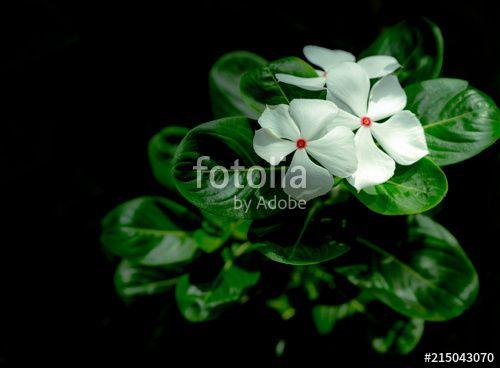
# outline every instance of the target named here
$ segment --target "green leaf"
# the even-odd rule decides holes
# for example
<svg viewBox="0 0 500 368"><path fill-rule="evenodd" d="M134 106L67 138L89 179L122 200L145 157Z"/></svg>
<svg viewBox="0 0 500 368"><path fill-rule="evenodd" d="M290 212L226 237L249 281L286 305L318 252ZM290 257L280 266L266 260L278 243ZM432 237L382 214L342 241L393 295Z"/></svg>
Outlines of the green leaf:
<svg viewBox="0 0 500 368"><path fill-rule="evenodd" d="M275 356L279 358L283 356L285 352L286 346L287 343L285 339L280 339L276 345L275 350Z"/></svg>
<svg viewBox="0 0 500 368"><path fill-rule="evenodd" d="M465 80L441 78L411 85L404 89L408 97L407 109L411 110L417 115L424 126L430 157L440 166L452 164L463 161L476 155L494 143L500 136L500 112L495 103L487 96L481 92L469 86Z"/></svg>
<svg viewBox="0 0 500 368"><path fill-rule="evenodd" d="M447 180L445 175L440 168L429 159L423 158L413 165L407 166L398 165L395 172L394 176L385 183L357 192L353 187L349 186L349 190L366 206L373 211L385 215L393 215L416 214L427 211L437 205L445 197L448 187Z"/></svg>
<svg viewBox="0 0 500 368"><path fill-rule="evenodd" d="M380 247L363 239L359 239L360 244L364 245L371 251L373 258L372 263L341 267L336 270L345 275L353 284L370 293L375 297L396 311L409 317L418 318L434 321L448 320L462 314L474 301L478 291L478 277L472 264L454 237L443 227L426 216L419 215L409 218L409 234L408 241L392 251Z"/></svg>
<svg viewBox="0 0 500 368"><path fill-rule="evenodd" d="M182 264L190 261L195 255L197 248L195 241L191 237L193 231L198 225L199 219L185 207L170 200L158 197L141 197L122 204L110 212L103 221L102 243L107 250L114 254L128 259L138 264L150 266L168 266Z"/></svg>
<svg viewBox="0 0 500 368"><path fill-rule="evenodd" d="M308 91L292 85L278 82L275 76L278 73L288 74L300 77L318 77L314 68L302 60L296 57L287 57L270 63L257 69L252 70L243 74L240 84L241 91L244 101L256 111L260 114L264 111L265 105L289 104L292 99L299 98L319 98L325 94L321 91Z"/></svg>
<svg viewBox="0 0 500 368"><path fill-rule="evenodd" d="M175 186L171 171L172 171L172 160L178 145L184 136L188 133L189 129L184 127L168 126L155 135L149 142L148 149L150 164L154 177L159 183L172 190L175 190Z"/></svg>
<svg viewBox="0 0 500 368"><path fill-rule="evenodd" d="M418 344L423 334L424 328L424 320L415 318L408 320L398 320L391 326L386 335L377 337L372 340L372 345L375 350L380 353L392 353L405 355L411 352Z"/></svg>
<svg viewBox="0 0 500 368"><path fill-rule="evenodd" d="M333 329L337 320L336 317L337 310L334 306L318 305L312 308L312 313L313 319L317 332L321 335L328 335Z"/></svg>
<svg viewBox="0 0 500 368"><path fill-rule="evenodd" d="M202 228L195 231L194 234L194 238L200 249L208 253L211 253L218 249L230 239L241 241L247 241L247 234L251 221L247 220L239 220L233 221L227 218L213 215L204 211L203 215L205 218L202 224Z"/></svg>
<svg viewBox="0 0 500 368"><path fill-rule="evenodd" d="M220 118L239 115L244 115L255 120L258 116L254 110L245 104L241 95L240 88L240 80L242 75L248 71L267 64L267 61L261 57L253 53L245 51L234 51L226 54L219 58L212 67L209 74L210 92L212 103L212 110L215 118Z"/></svg>
<svg viewBox="0 0 500 368"><path fill-rule="evenodd" d="M208 284L200 285L192 283L189 275L182 276L176 287L176 299L178 307L184 317L191 322L199 322L214 319L226 307L231 304L242 300L245 291L249 288L257 283L260 277L260 273L256 271L248 271L235 265L234 260L246 250L240 250L249 246L249 242L241 245L232 255L228 255L230 249L225 249L224 255L225 263L223 268L218 276L212 283Z"/></svg>
<svg viewBox="0 0 500 368"><path fill-rule="evenodd" d="M442 34L438 26L426 18L418 20L410 21L404 21L393 26L386 28L382 32L372 45L361 54L360 58L373 55L390 55L395 57L403 67L397 71L397 75L400 81L406 84L421 81L438 77L442 68L444 46Z"/></svg>
<svg viewBox="0 0 500 368"><path fill-rule="evenodd" d="M337 321L351 316L358 313L365 313L365 307L364 303L368 302L369 298L367 294L361 294L360 296L349 301L338 305L317 305L313 307L312 312L313 320L315 324L317 332L321 335L327 335L332 331Z"/></svg>
<svg viewBox="0 0 500 368"><path fill-rule="evenodd" d="M172 271L168 272L160 269L149 267L138 266L127 260L122 260L115 271L115 287L117 292L121 298L127 301L140 297L164 293L174 287L178 280L178 277Z"/></svg>
<svg viewBox="0 0 500 368"><path fill-rule="evenodd" d="M280 180L280 171L271 167L257 156L253 148L254 131L245 117L229 117L202 124L190 131L182 141L178 148L174 159L172 172L179 192L192 204L215 215L239 219L245 219L264 218L280 210L276 204L280 199L284 200L286 196L279 184ZM215 166L222 166L228 171L226 176L219 167L214 173L215 183L210 180L210 171ZM273 174L276 179L276 188L271 188L271 178ZM207 169L195 170L199 160ZM236 160L244 169L237 170L233 168ZM260 166L264 172L257 170L249 170L255 165ZM264 187L257 188L262 181ZM198 172L201 180L197 182ZM224 178L228 180L224 186Z"/></svg>
<svg viewBox="0 0 500 368"><path fill-rule="evenodd" d="M266 303L267 306L273 309L278 312L283 320L289 320L295 315L296 311L290 303L289 298L283 294L278 297L273 299L269 299Z"/></svg>
<svg viewBox="0 0 500 368"><path fill-rule="evenodd" d="M250 227L249 238L265 256L277 262L294 265L309 265L324 262L336 258L348 251L349 247L339 239L341 232L341 224L330 215L322 213L322 201L318 201L307 210L290 211L267 219L254 221Z"/></svg>
<svg viewBox="0 0 500 368"><path fill-rule="evenodd" d="M321 296L322 289L327 290L336 288L333 275L328 272L319 265L309 265L307 266L297 266L293 268L291 275L291 279L287 286L287 289L302 288L306 293L309 300L316 300Z"/></svg>

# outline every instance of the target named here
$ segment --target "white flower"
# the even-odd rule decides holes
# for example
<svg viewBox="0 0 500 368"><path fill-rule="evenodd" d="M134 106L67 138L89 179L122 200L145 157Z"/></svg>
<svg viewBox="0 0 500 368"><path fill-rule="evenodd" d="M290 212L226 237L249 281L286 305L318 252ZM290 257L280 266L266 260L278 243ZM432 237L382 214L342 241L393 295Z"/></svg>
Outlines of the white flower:
<svg viewBox="0 0 500 368"><path fill-rule="evenodd" d="M253 144L256 153L272 165L276 165L283 160L286 156L295 151L291 164L286 173L284 180L285 184L284 189L288 195L298 200L308 200L327 193L333 186L333 175L343 178L350 176L356 171L357 163L354 142L354 135L350 129L342 126L327 130L328 126L332 121L338 110L334 103L329 101L310 99L295 99L288 105L268 106L258 121L262 129L257 130L254 137ZM300 175L305 175L305 187L294 188L291 184ZM322 165L318 165L310 159L309 154Z"/></svg>
<svg viewBox="0 0 500 368"><path fill-rule="evenodd" d="M368 75L360 65L352 62L346 62L330 70L327 83L328 90L327 99L336 103L339 109L331 127L344 126L354 130L358 129L355 136L355 141L358 167L355 173L348 180L358 191L364 188L383 183L393 176L396 162L402 165L411 165L429 153L423 128L417 117L411 111L403 110L407 102L407 97L398 80L394 75L385 76L374 84L370 92L370 83ZM385 151L378 148L374 141L373 136ZM376 123L386 118L390 118L382 123Z"/></svg>
<svg viewBox="0 0 500 368"><path fill-rule="evenodd" d="M318 77L314 78L306 78L280 73L276 74L276 78L281 82L294 85L311 91L323 90L326 83L329 70L343 62L355 62L355 57L351 53L340 50L332 50L317 46L305 46L303 51L305 56L308 61L322 68L322 70L316 70ZM391 56L379 55L366 57L357 62L366 72L369 79L382 77L395 71L401 66L395 58Z"/></svg>

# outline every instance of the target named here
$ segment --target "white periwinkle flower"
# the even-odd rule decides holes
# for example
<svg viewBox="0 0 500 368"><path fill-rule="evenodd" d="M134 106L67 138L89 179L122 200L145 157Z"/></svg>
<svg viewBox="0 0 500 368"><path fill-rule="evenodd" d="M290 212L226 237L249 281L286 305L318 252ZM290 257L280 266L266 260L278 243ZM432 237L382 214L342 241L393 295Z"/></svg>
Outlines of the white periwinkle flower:
<svg viewBox="0 0 500 368"><path fill-rule="evenodd" d="M276 78L281 82L297 86L304 89L316 91L324 89L326 82L329 70L334 67L344 62L355 62L355 57L351 53L340 50L332 50L317 46L305 46L303 51L307 60L313 64L319 66L323 70L316 70L318 77L314 78L306 78L280 73L276 74ZM357 64L363 68L370 79L382 77L395 71L401 66L393 56L378 55L376 56L370 56L359 60Z"/></svg>
<svg viewBox="0 0 500 368"><path fill-rule="evenodd" d="M366 71L358 64L351 62L346 62L330 70L327 84L328 90L327 99L336 103L339 109L332 126L346 126L353 130L358 129L355 136L355 142L358 167L356 172L347 180L358 190L383 183L393 176L395 168L395 162L402 165L411 165L429 153L423 128L417 117L411 111L403 110L407 102L407 97L398 80L394 75L389 75L382 78L374 84L370 92L370 82ZM385 151L380 150L374 141L373 136ZM376 123L387 118L384 123Z"/></svg>
<svg viewBox="0 0 500 368"><path fill-rule="evenodd" d="M276 165L283 160L286 156L295 151L293 158L284 178L284 190L290 196L298 200L308 200L327 193L333 186L333 175L343 178L350 176L355 172L357 165L354 142L354 135L350 129L341 126L328 130L329 126L337 113L338 109L331 101L308 99L295 99L288 105L267 106L258 121L262 128L256 131L253 142L255 152L272 165ZM304 184L297 187L289 184L295 182L298 176L306 178ZM322 165L321 167L310 159L309 154Z"/></svg>

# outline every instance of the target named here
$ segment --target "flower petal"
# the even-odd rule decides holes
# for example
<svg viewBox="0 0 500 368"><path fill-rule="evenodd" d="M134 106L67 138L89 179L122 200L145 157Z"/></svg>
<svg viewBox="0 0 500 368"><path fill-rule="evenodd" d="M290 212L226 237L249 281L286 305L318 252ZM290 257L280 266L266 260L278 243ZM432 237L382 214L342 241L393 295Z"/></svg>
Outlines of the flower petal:
<svg viewBox="0 0 500 368"><path fill-rule="evenodd" d="M391 56L381 55L371 56L361 59L356 63L361 66L365 70L367 74L370 79L382 77L391 73L398 69L398 68L402 66L398 63L397 59Z"/></svg>
<svg viewBox="0 0 500 368"><path fill-rule="evenodd" d="M333 129L320 139L309 142L305 150L333 175L343 178L350 176L357 170L357 161L354 140L354 135L350 129L343 126L340 126Z"/></svg>
<svg viewBox="0 0 500 368"><path fill-rule="evenodd" d="M293 99L289 106L289 113L292 118L299 128L301 137L307 140L316 139L326 133L326 129L329 124L334 118L338 110L335 104L329 101L314 99Z"/></svg>
<svg viewBox="0 0 500 368"><path fill-rule="evenodd" d="M327 88L326 99L334 103L340 109L352 115L356 115L355 114L350 107L341 100L331 93Z"/></svg>
<svg viewBox="0 0 500 368"><path fill-rule="evenodd" d="M287 172L284 179L284 192L296 200L303 200L307 201L316 197L320 196L329 192L333 185L333 177L327 170L311 161L306 152L305 149L298 149L294 155L290 167Z"/></svg>
<svg viewBox="0 0 500 368"><path fill-rule="evenodd" d="M267 161L272 165L276 165L284 159L285 157L296 149L296 143L282 139L277 136L270 130L266 128L263 128L256 131L253 140L253 146L256 153L262 158Z"/></svg>
<svg viewBox="0 0 500 368"><path fill-rule="evenodd" d="M341 126L346 127L353 131L357 129L361 126L361 122L359 118L349 113L339 109L338 113L336 115L332 121L328 124L329 129L333 129L332 128Z"/></svg>
<svg viewBox="0 0 500 368"><path fill-rule="evenodd" d="M360 118L354 115L349 107L337 98L327 91L327 100L332 101L338 108L337 113L332 121L328 124L328 131L336 127L343 126L348 128L353 131L357 129L361 126L361 122Z"/></svg>
<svg viewBox="0 0 500 368"><path fill-rule="evenodd" d="M273 131L278 137L282 138L286 138L295 141L299 136L299 129L290 116L289 111L288 105L281 104L274 106L267 106L265 110L260 117L258 121L262 128L267 128Z"/></svg>
<svg viewBox="0 0 500 368"><path fill-rule="evenodd" d="M357 132L354 139L356 148L356 153L358 161L358 167L356 171L351 177L346 180L359 191L365 188L383 183L393 176L395 168L395 164L394 160L377 147L371 135L370 128L366 127L362 127Z"/></svg>
<svg viewBox="0 0 500 368"><path fill-rule="evenodd" d="M370 88L370 83L367 75L363 68L355 63L351 62L346 62L329 70L327 78L327 88L334 97L339 99L344 103L359 117L361 117L366 114L368 96Z"/></svg>
<svg viewBox="0 0 500 368"><path fill-rule="evenodd" d="M372 132L374 137L386 152L398 163L402 165L410 165L419 160L429 153L427 147L426 140L423 127L417 117L411 111L406 110L397 113L385 122L380 124L376 123L372 123Z"/></svg>
<svg viewBox="0 0 500 368"><path fill-rule="evenodd" d="M308 90L314 91L323 90L325 87L326 82L326 78L322 76L310 78L299 77L287 74L279 73L275 75L277 80L280 82L293 85Z"/></svg>
<svg viewBox="0 0 500 368"><path fill-rule="evenodd" d="M326 71L331 68L343 62L348 62L346 61L355 62L355 57L351 53L341 50L332 50L325 48L317 46L313 46L309 45L304 47L303 52L308 61L320 67Z"/></svg>
<svg viewBox="0 0 500 368"><path fill-rule="evenodd" d="M396 76L392 75L389 75L384 77L375 83L371 91L368 106L368 110L367 115L373 120L377 121L389 117L405 108L407 101L407 97Z"/></svg>

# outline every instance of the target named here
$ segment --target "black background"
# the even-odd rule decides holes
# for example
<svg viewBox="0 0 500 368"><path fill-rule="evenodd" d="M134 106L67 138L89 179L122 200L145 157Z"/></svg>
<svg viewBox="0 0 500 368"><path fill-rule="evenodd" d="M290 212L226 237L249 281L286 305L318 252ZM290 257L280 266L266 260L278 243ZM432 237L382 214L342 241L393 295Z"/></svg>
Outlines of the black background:
<svg viewBox="0 0 500 368"><path fill-rule="evenodd" d="M184 324L175 309L160 314L157 302L126 306L118 299L113 290L113 262L102 253L99 242L100 218L120 202L143 194L162 194L162 188L154 182L148 165L146 147L149 138L166 124L196 125L211 119L207 78L210 65L224 52L244 48L270 59L300 54L304 44L317 44L358 53L374 39L383 27L407 17L388 15L399 7L383 2L307 2L303 4L261 2L205 3L183 2L157 4L144 2L133 4L78 1L20 1L0 7L1 44L0 103L2 183L7 186L2 192L1 285L0 365L15 366L27 361L72 366L82 363L152 366L174 364L178 361L237 366L246 363L265 365L306 361L311 365L346 366L348 362L375 366L420 367L424 352L497 352L500 341L498 248L497 229L499 223L498 146L472 159L445 169L451 187L442 211L436 218L457 236L478 270L481 284L478 301L462 316L446 323L428 323L420 346L408 357L381 356L370 351L361 321L340 322L331 338L319 338L311 331L308 319L300 315L290 327L283 324L257 301L228 312L221 320L200 325ZM500 80L498 15L493 6L476 1L464 7L454 2L453 11L443 5L429 17L441 27L445 40L444 76L464 78L500 102ZM274 358L274 345L283 336L289 341L284 359Z"/></svg>

